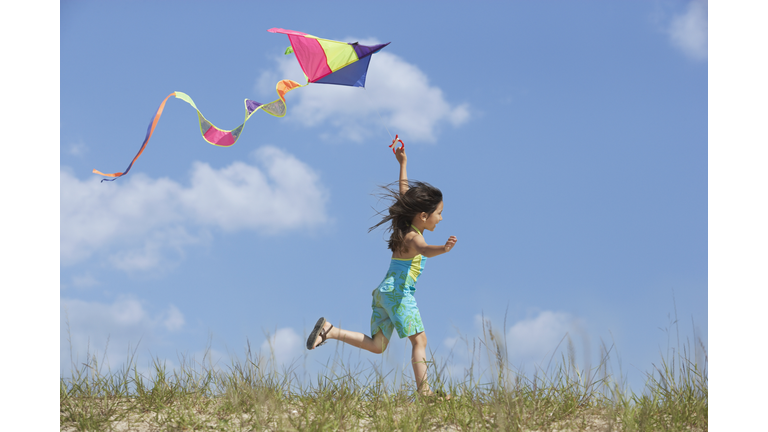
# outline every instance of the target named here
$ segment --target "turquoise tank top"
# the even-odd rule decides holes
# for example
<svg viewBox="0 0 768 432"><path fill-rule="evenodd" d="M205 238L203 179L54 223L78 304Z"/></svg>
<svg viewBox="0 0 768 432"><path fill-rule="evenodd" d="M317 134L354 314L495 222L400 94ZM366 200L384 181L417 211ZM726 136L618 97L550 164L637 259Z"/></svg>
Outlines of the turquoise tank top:
<svg viewBox="0 0 768 432"><path fill-rule="evenodd" d="M418 255L411 259L402 259L392 258L389 269L384 279L380 284L378 288L379 292L389 292L394 291L412 293L416 290L415 286L418 279L424 268L427 258L422 255Z"/></svg>

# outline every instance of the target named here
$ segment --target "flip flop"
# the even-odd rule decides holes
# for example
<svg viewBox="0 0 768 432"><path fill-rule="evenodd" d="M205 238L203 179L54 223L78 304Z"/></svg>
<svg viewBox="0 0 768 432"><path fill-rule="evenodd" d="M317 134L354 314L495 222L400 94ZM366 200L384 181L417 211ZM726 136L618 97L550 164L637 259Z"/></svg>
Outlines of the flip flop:
<svg viewBox="0 0 768 432"><path fill-rule="evenodd" d="M320 336L322 340L320 344L318 344L316 348L323 345L327 342L327 335L329 331L333 328L332 324L326 331L323 328L326 321L324 317L321 317L317 322L315 326L309 336L306 345L308 350L313 350L313 345L318 335Z"/></svg>

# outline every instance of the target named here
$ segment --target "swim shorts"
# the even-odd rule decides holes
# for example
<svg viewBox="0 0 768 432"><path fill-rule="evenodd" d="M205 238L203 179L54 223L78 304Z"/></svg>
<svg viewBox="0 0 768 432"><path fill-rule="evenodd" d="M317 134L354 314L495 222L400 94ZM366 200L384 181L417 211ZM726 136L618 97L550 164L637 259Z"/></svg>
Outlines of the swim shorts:
<svg viewBox="0 0 768 432"><path fill-rule="evenodd" d="M404 338L425 331L414 295L416 281L420 275L427 258L417 254L412 260L392 259L389 271L379 287L372 292L371 337L375 335L380 329L389 341L395 328L399 337Z"/></svg>
<svg viewBox="0 0 768 432"><path fill-rule="evenodd" d="M425 331L414 296L408 293L386 292L381 293L378 289L373 292L371 327L371 331L372 337L377 331L381 330L386 338L390 339L394 329L396 329L399 337L404 338Z"/></svg>

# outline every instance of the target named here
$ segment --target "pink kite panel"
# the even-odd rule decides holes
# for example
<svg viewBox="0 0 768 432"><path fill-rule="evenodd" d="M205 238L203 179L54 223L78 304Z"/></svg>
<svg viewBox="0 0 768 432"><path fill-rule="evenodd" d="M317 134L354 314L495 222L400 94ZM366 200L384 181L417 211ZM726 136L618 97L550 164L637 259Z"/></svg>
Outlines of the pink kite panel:
<svg viewBox="0 0 768 432"><path fill-rule="evenodd" d="M273 28L268 30L268 32L285 34L288 35L298 35L302 36L307 34L299 31L288 30L280 28Z"/></svg>
<svg viewBox="0 0 768 432"><path fill-rule="evenodd" d="M288 35L297 58L310 83L331 73L331 69L328 67L325 53L317 39L300 36Z"/></svg>
<svg viewBox="0 0 768 432"><path fill-rule="evenodd" d="M203 137L210 142L220 146L231 146L235 141L231 133L219 130L214 127L210 127L206 132Z"/></svg>

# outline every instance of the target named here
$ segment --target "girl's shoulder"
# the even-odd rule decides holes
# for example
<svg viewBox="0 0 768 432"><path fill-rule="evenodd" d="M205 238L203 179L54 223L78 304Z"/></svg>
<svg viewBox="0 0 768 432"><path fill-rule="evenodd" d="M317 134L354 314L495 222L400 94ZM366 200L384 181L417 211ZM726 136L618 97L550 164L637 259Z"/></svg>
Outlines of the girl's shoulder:
<svg viewBox="0 0 768 432"><path fill-rule="evenodd" d="M411 230L405 234L404 239L408 240L412 239L416 236L420 236L422 234L420 234L415 231Z"/></svg>
<svg viewBox="0 0 768 432"><path fill-rule="evenodd" d="M421 236L421 234L414 231L409 231L409 232L405 234L403 241L405 245L405 246L410 248L410 243L416 238Z"/></svg>
<svg viewBox="0 0 768 432"><path fill-rule="evenodd" d="M418 255L419 255L410 245L411 243L419 234L413 231L409 231L404 237L403 244L405 247L405 251L398 251L393 253L392 257L398 259L411 259Z"/></svg>

